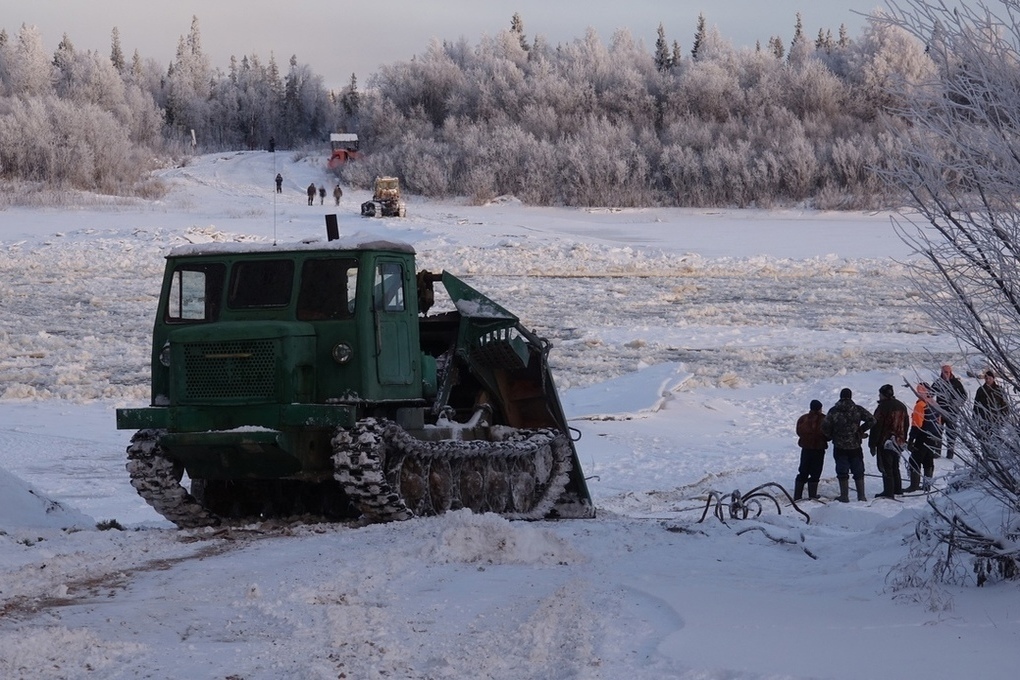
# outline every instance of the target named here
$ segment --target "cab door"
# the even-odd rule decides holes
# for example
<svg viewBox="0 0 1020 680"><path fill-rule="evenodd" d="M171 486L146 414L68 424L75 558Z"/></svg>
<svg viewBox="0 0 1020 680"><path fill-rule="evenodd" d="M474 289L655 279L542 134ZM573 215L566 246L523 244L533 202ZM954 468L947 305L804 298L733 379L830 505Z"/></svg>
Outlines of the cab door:
<svg viewBox="0 0 1020 680"><path fill-rule="evenodd" d="M379 382L383 385L413 385L414 368L412 358L412 344L411 324L418 321L411 316L415 311L409 308L404 263L398 260L379 259L377 263L373 288L373 308L375 317L377 369Z"/></svg>

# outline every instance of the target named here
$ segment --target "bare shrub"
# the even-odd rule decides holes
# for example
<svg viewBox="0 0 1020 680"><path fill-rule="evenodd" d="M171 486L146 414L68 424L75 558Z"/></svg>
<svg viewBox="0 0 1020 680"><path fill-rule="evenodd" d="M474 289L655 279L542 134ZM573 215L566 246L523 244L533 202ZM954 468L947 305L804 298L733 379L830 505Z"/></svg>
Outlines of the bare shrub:
<svg viewBox="0 0 1020 680"><path fill-rule="evenodd" d="M936 327L955 336L973 361L991 368L1008 388L1009 414L994 420L979 410L958 419L965 451L959 455L967 470L946 494L929 500L933 515L925 530L946 549L948 563L954 554L967 555L975 583L1020 577L1020 417L1015 396L1020 386L1020 158L1016 152L1017 132L1020 128L1020 25L1017 2L1009 0L948 8L940 2L908 0L890 4L893 13L881 19L927 42L938 76L912 85L907 96L897 87L903 102L899 111L912 125L899 133L904 163L879 169L887 180L908 194L914 214L897 219L898 230L921 258L913 271L925 308Z"/></svg>

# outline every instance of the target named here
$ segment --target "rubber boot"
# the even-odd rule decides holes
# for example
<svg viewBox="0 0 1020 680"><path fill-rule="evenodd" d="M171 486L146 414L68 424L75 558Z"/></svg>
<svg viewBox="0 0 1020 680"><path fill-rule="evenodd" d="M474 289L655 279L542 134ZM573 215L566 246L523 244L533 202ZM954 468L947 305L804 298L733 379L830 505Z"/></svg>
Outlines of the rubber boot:
<svg viewBox="0 0 1020 680"><path fill-rule="evenodd" d="M891 471L883 470L882 474L883 490L879 493L875 494L875 498L894 498L895 484L893 475Z"/></svg>
<svg viewBox="0 0 1020 680"><path fill-rule="evenodd" d="M910 484L904 491L904 493L912 493L918 491L920 488L920 473L912 467L910 468L909 473Z"/></svg>
<svg viewBox="0 0 1020 680"><path fill-rule="evenodd" d="M897 463L893 470L893 491L895 495L902 495L904 492L902 480L902 473L898 460Z"/></svg>
<svg viewBox="0 0 1020 680"><path fill-rule="evenodd" d="M809 481L807 484L809 498L817 501L820 497L818 494L818 481Z"/></svg>
<svg viewBox="0 0 1020 680"><path fill-rule="evenodd" d="M932 487L932 477L926 475L923 479L921 488L923 492L927 493L931 491Z"/></svg>
<svg viewBox="0 0 1020 680"><path fill-rule="evenodd" d="M838 481L840 493L836 500L843 503L849 503L849 481L847 477L839 477Z"/></svg>
<svg viewBox="0 0 1020 680"><path fill-rule="evenodd" d="M804 489L805 481L799 474L795 480L795 485L793 497L795 501L802 499L803 489Z"/></svg>
<svg viewBox="0 0 1020 680"><path fill-rule="evenodd" d="M867 501L865 494L865 481L863 476L861 477L855 477L854 479L857 496L857 501Z"/></svg>

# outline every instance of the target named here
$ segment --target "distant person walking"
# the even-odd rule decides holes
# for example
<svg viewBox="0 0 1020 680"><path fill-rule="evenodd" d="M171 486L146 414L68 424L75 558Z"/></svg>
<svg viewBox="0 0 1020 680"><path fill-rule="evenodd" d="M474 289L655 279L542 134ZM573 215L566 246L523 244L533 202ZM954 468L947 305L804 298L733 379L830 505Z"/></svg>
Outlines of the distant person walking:
<svg viewBox="0 0 1020 680"><path fill-rule="evenodd" d="M308 205L311 206L314 204L314 199L316 192L316 187L314 183L311 183L308 187L306 191L308 200Z"/></svg>
<svg viewBox="0 0 1020 680"><path fill-rule="evenodd" d="M338 183L333 190L333 196L335 200L335 205L339 206L341 197L342 198L343 194L342 189Z"/></svg>
<svg viewBox="0 0 1020 680"><path fill-rule="evenodd" d="M940 376L931 384L931 390L934 394L942 417L943 437L946 447L946 458L951 459L955 456L955 448L958 437L958 420L963 414L967 399L967 392L961 381L954 375L951 364L943 364L941 368ZM936 457L940 456L937 451Z"/></svg>
<svg viewBox="0 0 1020 680"><path fill-rule="evenodd" d="M809 411L798 418L796 425L796 432L798 436L798 444L801 448L801 456L798 474L795 480L794 500L801 500L805 484L807 485L809 499L819 499L817 490L824 463L824 457L828 442L822 430L822 426L825 416L822 403L817 400L812 400L809 405Z"/></svg>
<svg viewBox="0 0 1020 680"><path fill-rule="evenodd" d="M890 498L903 493L900 463L901 453L906 446L910 420L906 406L902 402L895 398L893 385L886 384L879 388L878 404L874 412L875 423L871 429L868 443L872 455L876 457L877 465L883 480L883 490L874 496Z"/></svg>
<svg viewBox="0 0 1020 680"><path fill-rule="evenodd" d="M916 390L918 397L911 415L911 426L908 438L910 484L903 492L910 493L920 490L930 492L934 471L934 451L941 449L941 426L940 417L928 384L923 382L918 384Z"/></svg>
<svg viewBox="0 0 1020 680"><path fill-rule="evenodd" d="M836 500L844 503L849 502L849 475L854 479L858 501L866 501L864 478L865 474L862 441L875 423L875 418L869 411L852 400L852 391L845 387L840 393L840 399L826 414L822 424L823 435L833 443L836 472L841 494Z"/></svg>
<svg viewBox="0 0 1020 680"><path fill-rule="evenodd" d="M278 194L282 193L282 187L283 179L282 174L278 173L275 178L276 190Z"/></svg>
<svg viewBox="0 0 1020 680"><path fill-rule="evenodd" d="M324 205L324 199L326 195L326 189L324 185L319 187L318 192L320 199L320 205Z"/></svg>

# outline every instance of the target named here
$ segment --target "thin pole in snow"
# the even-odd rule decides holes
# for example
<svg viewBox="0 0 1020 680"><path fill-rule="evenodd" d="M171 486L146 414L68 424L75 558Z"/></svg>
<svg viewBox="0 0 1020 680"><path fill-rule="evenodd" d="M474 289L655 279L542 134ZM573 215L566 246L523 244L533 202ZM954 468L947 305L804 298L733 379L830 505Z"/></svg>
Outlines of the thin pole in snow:
<svg viewBox="0 0 1020 680"><path fill-rule="evenodd" d="M278 172L274 174L274 183L273 194L274 200L273 223L273 246L277 245L277 199L278 193L275 188L275 178ZM272 153L274 164L273 169L277 170L276 153Z"/></svg>

